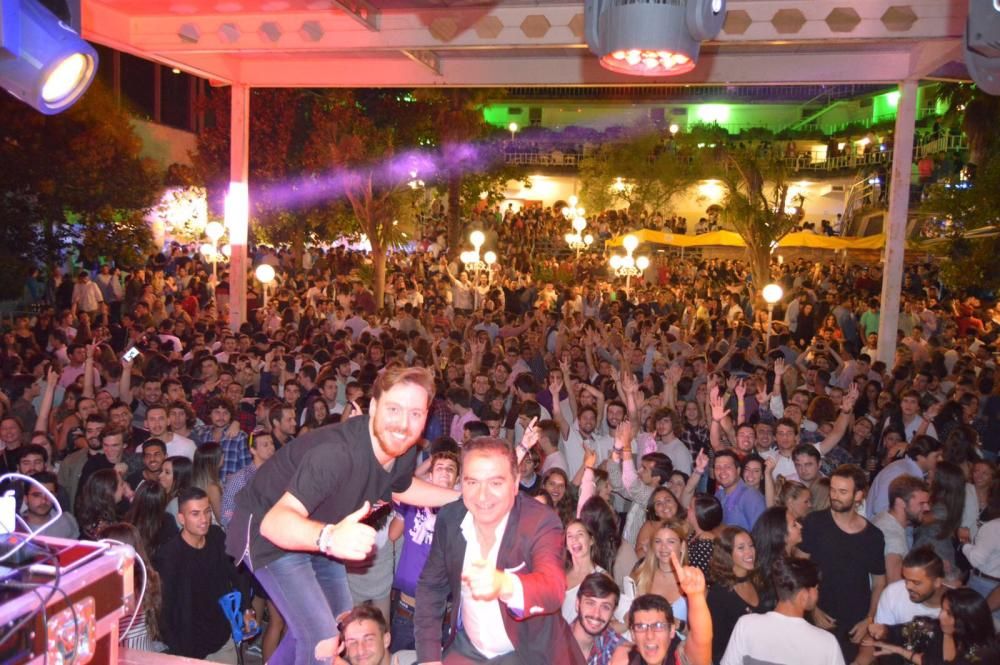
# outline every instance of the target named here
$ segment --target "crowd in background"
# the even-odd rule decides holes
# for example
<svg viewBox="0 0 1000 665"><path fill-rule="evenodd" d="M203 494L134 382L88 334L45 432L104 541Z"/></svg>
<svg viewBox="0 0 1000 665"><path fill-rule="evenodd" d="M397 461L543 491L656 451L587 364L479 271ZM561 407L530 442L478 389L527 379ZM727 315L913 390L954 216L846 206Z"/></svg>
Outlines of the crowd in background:
<svg viewBox="0 0 1000 665"><path fill-rule="evenodd" d="M811 643L816 663L869 662L875 655L926 663L997 663L994 622L1000 617L1000 492L996 464L1000 443L1000 380L995 363L1000 315L994 304L942 289L933 265L908 265L891 362L878 360L881 266L787 262L772 268L786 295L771 315L740 261L659 260L628 289L592 254L547 265L532 254L532 244L566 225L552 210L499 211L478 221L504 259L489 273L469 275L432 230L414 252L390 255L384 307L375 302L365 253L308 248L304 257L260 246L253 261L274 264L278 277L265 306L251 278L247 322L235 332L227 327L228 279L223 269L218 280L188 247L173 244L127 275L112 264L29 282L38 311L15 317L0 346L0 468L30 474L55 495L64 512L44 533L65 537L129 539L146 562L148 592L126 637L133 646L232 663L229 629L213 597L238 588L266 626L260 647L266 660L282 636L282 621L246 571L237 571L218 547L237 493L273 453L303 433L366 414L373 383L382 370L400 364L433 369L437 391L424 429L424 474L447 460L444 484L461 483L461 446L476 436L496 436L517 445L533 418L542 435L520 465L520 489L555 509L565 526L567 594L563 612L588 663L613 663L625 639L646 647L634 662L688 662L678 645L705 625L688 625L686 588L670 557L705 571L714 663L799 662L789 648ZM353 598L391 640L393 652L412 649L412 585L433 532L433 512L400 505L381 526L386 536L368 564L349 571ZM50 499L35 488L14 481L25 531L37 529L57 513ZM653 594L666 623L637 624L631 602ZM625 214L607 213L595 231L605 238L638 225ZM590 609L594 599L612 600L610 610Z"/></svg>

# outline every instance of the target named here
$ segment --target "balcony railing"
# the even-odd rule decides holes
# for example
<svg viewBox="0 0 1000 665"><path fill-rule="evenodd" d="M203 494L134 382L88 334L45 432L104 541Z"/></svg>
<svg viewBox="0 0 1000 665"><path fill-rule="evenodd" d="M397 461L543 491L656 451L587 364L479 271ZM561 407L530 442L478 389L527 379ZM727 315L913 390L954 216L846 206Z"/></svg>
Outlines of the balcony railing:
<svg viewBox="0 0 1000 665"><path fill-rule="evenodd" d="M793 171L833 172L845 170L856 170L880 164L891 164L895 152L892 148L874 150L860 154L856 153L828 156L821 150L788 155L783 159ZM547 150L536 145L534 149L517 150L517 144L511 144L504 154L504 160L507 165L550 167L577 167L582 159L592 151L592 147L580 145L574 148L563 146L559 149ZM968 144L964 135L955 134L939 135L914 145L913 160L942 151L967 150ZM771 149L781 152L788 152L788 143L774 142Z"/></svg>

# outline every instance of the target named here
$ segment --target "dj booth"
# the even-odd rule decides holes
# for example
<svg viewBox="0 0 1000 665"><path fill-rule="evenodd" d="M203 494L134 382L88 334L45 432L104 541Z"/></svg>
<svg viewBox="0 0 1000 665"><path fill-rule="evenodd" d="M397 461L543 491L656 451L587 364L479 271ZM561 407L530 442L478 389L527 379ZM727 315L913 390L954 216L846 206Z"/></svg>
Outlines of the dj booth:
<svg viewBox="0 0 1000 665"><path fill-rule="evenodd" d="M134 576L135 554L131 547L44 537L36 537L0 562L0 665L18 665L25 663L43 665L117 665L119 661L119 621L135 603ZM0 537L0 558L23 543L24 534L7 534Z"/></svg>

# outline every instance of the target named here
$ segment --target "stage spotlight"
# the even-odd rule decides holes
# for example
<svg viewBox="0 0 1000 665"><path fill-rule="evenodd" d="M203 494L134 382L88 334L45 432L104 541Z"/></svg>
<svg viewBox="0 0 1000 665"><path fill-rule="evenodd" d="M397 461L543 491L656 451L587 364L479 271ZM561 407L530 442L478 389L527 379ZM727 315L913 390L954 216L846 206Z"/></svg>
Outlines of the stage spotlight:
<svg viewBox="0 0 1000 665"><path fill-rule="evenodd" d="M701 42L715 37L721 29L725 16L725 0L679 0L667 4L659 0L637 0L627 3L610 0L585 0L585 21L588 46L600 59L601 65L613 71L640 76L675 76L691 71L696 65Z"/></svg>
<svg viewBox="0 0 1000 665"><path fill-rule="evenodd" d="M1000 4L996 1L991 3L980 0L970 0L967 23L964 38L964 47L965 63L971 78L982 90L991 95L1000 95Z"/></svg>
<svg viewBox="0 0 1000 665"><path fill-rule="evenodd" d="M98 60L96 50L68 26L36 0L0 0L0 86L38 111L49 115L59 113L73 104L83 95L96 75Z"/></svg>

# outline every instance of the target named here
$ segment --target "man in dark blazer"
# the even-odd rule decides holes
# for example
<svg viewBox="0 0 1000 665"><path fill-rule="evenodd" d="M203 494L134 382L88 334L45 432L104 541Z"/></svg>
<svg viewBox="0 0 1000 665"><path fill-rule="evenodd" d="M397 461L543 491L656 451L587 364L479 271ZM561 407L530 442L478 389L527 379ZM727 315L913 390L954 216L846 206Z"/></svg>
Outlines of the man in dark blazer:
<svg viewBox="0 0 1000 665"><path fill-rule="evenodd" d="M566 589L563 561L563 527L554 510L518 493L518 462L507 441L483 436L464 445L462 463L462 502L453 502L438 511L432 548L417 586L414 624L418 662L425 664L463 665L469 663L489 663L499 665L585 665L585 660L560 612ZM450 639L442 647L442 621L450 598L452 603Z"/></svg>

